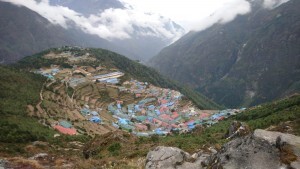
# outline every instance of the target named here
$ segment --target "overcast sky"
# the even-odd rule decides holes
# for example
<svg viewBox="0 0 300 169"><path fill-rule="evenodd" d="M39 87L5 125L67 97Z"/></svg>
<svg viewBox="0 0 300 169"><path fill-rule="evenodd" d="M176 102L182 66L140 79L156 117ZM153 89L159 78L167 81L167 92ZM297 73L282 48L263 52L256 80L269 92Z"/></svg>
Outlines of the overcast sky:
<svg viewBox="0 0 300 169"><path fill-rule="evenodd" d="M251 11L251 7L249 2L245 0L120 0L120 1L131 5L135 9L155 13L157 13L170 18L184 27L187 31L192 30L201 30L210 26L214 23L220 21L224 23L232 20L238 15L242 15L246 14ZM264 0L264 6L267 8L272 8L282 4L290 0Z"/></svg>
<svg viewBox="0 0 300 169"><path fill-rule="evenodd" d="M107 9L103 11L89 16L85 16L69 8L61 6L52 6L49 4L49 0L42 0L38 1L32 0L0 0L13 3L14 4L24 6L38 13L49 20L51 22L62 26L67 29L69 21L73 21L77 26L87 33L94 34L106 39L123 39L132 38L132 35L137 33L143 36L155 36L175 40L179 38L185 33L191 30L195 30L200 31L211 26L216 23L226 23L232 21L237 15L244 15L251 12L251 4L246 0L119 0L127 7L124 9ZM289 0L263 0L266 8L271 8L288 1ZM185 28L185 32L169 26L170 22L169 18ZM147 32L136 32L134 27L139 27L145 30L152 30Z"/></svg>
<svg viewBox="0 0 300 169"><path fill-rule="evenodd" d="M193 29L201 27L201 22L206 19L211 15L216 12L222 13L230 11L233 15L240 14L244 14L250 11L250 4L244 0L120 0L132 5L136 9L157 13L170 18L182 26L187 30Z"/></svg>

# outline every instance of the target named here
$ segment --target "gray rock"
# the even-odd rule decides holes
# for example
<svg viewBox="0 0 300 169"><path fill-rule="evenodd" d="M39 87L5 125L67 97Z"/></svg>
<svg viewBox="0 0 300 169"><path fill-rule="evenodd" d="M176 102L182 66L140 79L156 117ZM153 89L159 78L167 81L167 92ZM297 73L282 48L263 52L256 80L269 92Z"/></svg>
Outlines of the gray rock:
<svg viewBox="0 0 300 169"><path fill-rule="evenodd" d="M300 161L299 160L291 163L291 167L295 169L300 169Z"/></svg>
<svg viewBox="0 0 300 169"><path fill-rule="evenodd" d="M197 159L199 155L197 154L199 153L195 153L191 156L195 161Z"/></svg>
<svg viewBox="0 0 300 169"><path fill-rule="evenodd" d="M201 169L201 162L197 158L196 162L192 162L196 160L190 156L190 154L178 148L170 147L164 147L160 146L149 152L146 158L146 164L145 168L148 169L182 169L186 168L193 169Z"/></svg>
<svg viewBox="0 0 300 169"><path fill-rule="evenodd" d="M30 160L43 159L48 157L48 154L46 153L41 153L34 155L34 156L29 158Z"/></svg>
<svg viewBox="0 0 300 169"><path fill-rule="evenodd" d="M281 169L291 168L296 169L300 168L299 154L300 150L300 137L295 136L290 134L286 134L277 132L271 132L263 130L255 130L254 134L248 135L243 137L239 137L223 145L222 149L218 152L213 151L211 154L207 154L201 151L192 155L192 156L180 149L171 147L158 147L154 150L148 153L146 160L146 169L186 169L184 168L193 169L199 169L206 168L217 169L221 168L228 169L276 169L283 168ZM285 155L284 148L287 145L293 147L292 152L298 157L298 161L291 161L286 164L288 165L282 163L282 155Z"/></svg>
<svg viewBox="0 0 300 169"><path fill-rule="evenodd" d="M246 137L233 140L224 145L222 150L211 159L215 161L209 161L209 166L221 166L226 169L239 169L248 168L252 169L280 168L285 166L280 163L279 152L277 148L271 145L267 142L259 139L256 139L251 136L246 136Z"/></svg>
<svg viewBox="0 0 300 169"><path fill-rule="evenodd" d="M34 141L32 144L35 146L48 146L49 144L50 143L39 141Z"/></svg>
<svg viewBox="0 0 300 169"><path fill-rule="evenodd" d="M291 145L296 145L300 146L300 137L290 134L283 133L279 132L268 131L260 129L258 129L254 131L254 137L262 139L267 141L271 144L275 144L276 142L277 137L281 137L282 141L284 141Z"/></svg>
<svg viewBox="0 0 300 169"><path fill-rule="evenodd" d="M227 134L225 135L227 139L231 139L236 138L242 136L248 135L250 133L250 129L248 125L242 122L234 121L233 121L229 127Z"/></svg>
<svg viewBox="0 0 300 169"><path fill-rule="evenodd" d="M5 169L8 162L6 160L2 159L0 159L0 169Z"/></svg>
<svg viewBox="0 0 300 169"><path fill-rule="evenodd" d="M273 145L276 145L276 143L278 140L279 137L282 143L283 142L284 142L292 146L294 151L295 155L300 156L300 137L294 136L296 135L282 133L278 132L267 131L265 130L264 130L259 129L255 130L253 135L254 135L255 138L258 138L266 141Z"/></svg>
<svg viewBox="0 0 300 169"><path fill-rule="evenodd" d="M257 169L274 168L287 168L289 167L281 162L282 153L282 149L283 145L287 145L291 146L294 154L299 157L300 153L300 137L289 134L267 131L258 129L254 131L253 135L250 135L232 140L224 145L221 151L214 155L208 158L205 164L210 167L222 166L224 168L232 169L253 168ZM299 160L291 162L290 167L295 168L295 169L300 168Z"/></svg>

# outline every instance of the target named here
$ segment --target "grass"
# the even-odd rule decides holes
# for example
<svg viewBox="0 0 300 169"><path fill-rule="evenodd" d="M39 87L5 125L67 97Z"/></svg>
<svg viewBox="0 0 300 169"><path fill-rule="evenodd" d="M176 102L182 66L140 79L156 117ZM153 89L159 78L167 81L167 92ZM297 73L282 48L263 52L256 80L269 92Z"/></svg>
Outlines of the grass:
<svg viewBox="0 0 300 169"><path fill-rule="evenodd" d="M38 122L38 119L27 116L27 104L36 105L39 101L39 94L43 84L46 79L38 75L33 74L28 72L24 72L8 67L0 66L0 72L1 70L0 79L0 122L0 142L5 143L16 143L20 144L27 143L38 140L51 142L59 144L58 139L54 139L53 136L57 132L50 128L45 126ZM66 136L62 136L60 141L74 141L76 140L83 141L90 139L86 136L78 136L74 137Z"/></svg>
<svg viewBox="0 0 300 169"><path fill-rule="evenodd" d="M188 134L182 135L177 135L165 137L160 137L153 142L153 138L143 139L143 143L154 143L158 145L171 146L178 147L188 152L192 152L200 148L205 145L215 145L217 144L222 145L228 141L224 137L231 123L235 120L239 121L244 122L250 126L251 130L268 128L270 126L289 121L295 122L295 125L293 125L293 134L300 135L300 124L298 123L300 119L300 95L296 95L289 98L269 103L264 104L250 109L238 115L225 120L218 123L210 127L199 133Z"/></svg>
<svg viewBox="0 0 300 169"><path fill-rule="evenodd" d="M132 78L139 80L139 81L148 82L154 85L164 88L168 88L179 91L186 96L191 100L199 107L205 109L218 109L223 108L209 99L197 92L192 90L185 86L183 86L176 82L166 78L153 69L131 60L126 57L110 51L102 49L87 49L83 50L75 48L70 49L68 48L64 48L60 49L50 49L34 55L32 56L26 57L14 66L25 70L29 70L33 68L47 67L52 64L61 65L66 67L70 67L70 65L66 63L68 61L64 58L54 59L49 60L42 57L46 54L52 51L56 53L67 51L74 53L72 54L82 55L88 52L98 60L94 61L83 61L76 64L79 66L83 66L87 65L94 66L104 66L108 68L117 68L126 74L122 79L122 81L131 79Z"/></svg>

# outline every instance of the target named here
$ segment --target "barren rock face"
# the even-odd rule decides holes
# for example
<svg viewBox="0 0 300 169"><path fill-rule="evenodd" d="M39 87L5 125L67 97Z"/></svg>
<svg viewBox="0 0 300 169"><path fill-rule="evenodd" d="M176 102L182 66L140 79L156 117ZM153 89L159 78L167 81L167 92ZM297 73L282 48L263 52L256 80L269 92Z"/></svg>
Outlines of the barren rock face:
<svg viewBox="0 0 300 169"><path fill-rule="evenodd" d="M280 162L279 152L276 148L272 146L267 142L263 140L256 139L251 136L248 136L244 138L239 138L229 142L229 143L225 144L221 151L215 156L218 162L216 164L220 164L225 168L239 169L242 168L254 168L258 169L269 168L279 168L282 166ZM209 165L215 166L215 164L211 163Z"/></svg>
<svg viewBox="0 0 300 169"><path fill-rule="evenodd" d="M294 136L294 135L277 132L272 132L264 130L256 129L253 134L243 137L235 139L225 144L221 150L218 154L212 156L206 165L210 167L222 166L222 168L234 169L247 168L263 169L268 168L299 168L299 141L300 137Z"/></svg>
<svg viewBox="0 0 300 169"><path fill-rule="evenodd" d="M147 157L147 161L146 168L152 169L159 168L173 168L177 165L182 164L184 160L184 153L181 149L170 147L157 147L155 150L148 153Z"/></svg>
<svg viewBox="0 0 300 169"><path fill-rule="evenodd" d="M231 169L266 169L293 168L295 169L300 168L299 143L300 137L295 136L290 134L286 134L278 132L273 132L262 130L255 130L254 134L249 135L237 138L225 144L219 152L211 155L199 152L191 156L187 153L180 149L172 147L158 147L154 150L148 153L146 163L146 169L182 169L186 168L190 169L213 168L220 169L218 168Z"/></svg>
<svg viewBox="0 0 300 169"><path fill-rule="evenodd" d="M201 161L195 161L199 158L201 157L197 157L197 159L192 159L194 158L190 156L190 154L178 148L172 147L165 147L159 146L154 150L149 152L147 156L146 167L146 169L157 169L161 168L166 169L184 168L195 169L193 168L198 169L202 168L201 165ZM194 161L194 163L190 161Z"/></svg>
<svg viewBox="0 0 300 169"><path fill-rule="evenodd" d="M254 133L254 137L262 139L267 141L271 144L276 144L277 141L278 143L278 138L280 137L281 142L284 142L292 146L296 155L300 156L300 137L294 136L296 135L282 133L280 132L275 132L267 131L259 129L256 129Z"/></svg>

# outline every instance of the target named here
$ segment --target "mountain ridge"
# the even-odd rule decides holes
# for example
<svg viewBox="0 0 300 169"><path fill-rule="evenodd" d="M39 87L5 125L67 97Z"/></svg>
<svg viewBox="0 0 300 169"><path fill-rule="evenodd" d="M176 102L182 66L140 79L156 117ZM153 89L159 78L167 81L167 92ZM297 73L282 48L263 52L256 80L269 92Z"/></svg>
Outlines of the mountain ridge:
<svg viewBox="0 0 300 169"><path fill-rule="evenodd" d="M254 3L250 14L239 16L233 21L223 25L217 24L206 30L199 32L190 32L178 41L162 50L159 54L150 61L149 65L151 65L165 75L187 84L204 93L220 104L230 107L241 105L247 106L262 103L273 99L282 97L286 94L299 91L299 74L297 73L299 68L299 42L299 16L297 9L299 2L292 0L272 10L265 9L261 4ZM270 84L278 84L273 87Z"/></svg>
<svg viewBox="0 0 300 169"><path fill-rule="evenodd" d="M85 1L72 0L66 1L58 1L52 0L48 2L39 1L35 1L35 7L28 6L11 2L7 1L0 1L1 11L1 18L2 22L0 32L3 37L0 45L3 55L1 59L5 59L9 63L15 62L22 57L33 54L52 47L60 47L65 45L87 47L103 48L117 52L122 54L133 60L146 61L156 54L164 47L172 42L174 38L183 34L184 30L183 28L171 20L161 16L143 13L144 17L154 19L161 23L160 28L164 30L161 31L151 24L141 24L138 18L135 18L135 10L126 8L124 4L117 0L111 1L104 0L98 1L89 0ZM40 8L42 8L38 5L43 5L52 10L63 10L57 13L64 20L62 24L59 20L50 14L45 15L35 8ZM125 18L133 19L128 21L119 28L120 24L118 20L114 20L114 16L120 13L123 15L129 15ZM78 18L85 20L89 26L87 26L78 21ZM11 30L15 30L14 33L23 38L17 38L12 34ZM26 29L20 29L20 25ZM111 35L104 35L108 32ZM66 11L70 12L68 14L64 13ZM27 23L31 23L29 28ZM111 29L117 29L112 32ZM6 10L10 7L10 11ZM122 35L126 37L118 37ZM17 18L14 13L18 16Z"/></svg>
<svg viewBox="0 0 300 169"><path fill-rule="evenodd" d="M22 58L52 47L59 47L67 45L74 45L86 47L88 46L93 47L98 47L100 46L107 49L113 49L118 52L122 53L126 53L127 57L128 56L138 57L132 53L117 46L104 39L87 34L84 33L77 29L74 29L67 31L62 27L55 25L51 23L46 19L35 12L28 9L28 8L20 6L20 7L11 4L7 2L0 2L0 6L2 14L0 18L1 26L0 36L1 34L0 47L0 51L1 55L0 58L3 63L7 64L16 62Z"/></svg>

